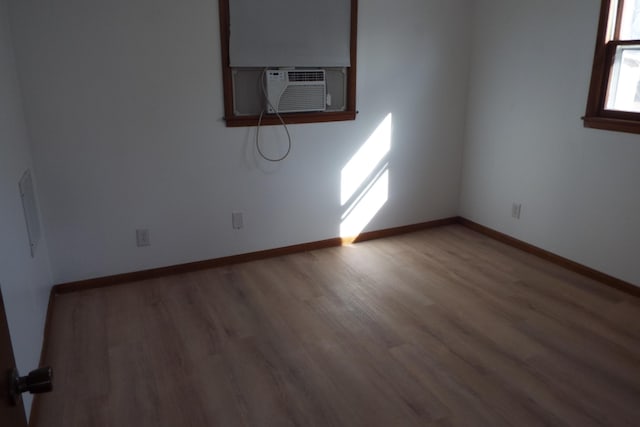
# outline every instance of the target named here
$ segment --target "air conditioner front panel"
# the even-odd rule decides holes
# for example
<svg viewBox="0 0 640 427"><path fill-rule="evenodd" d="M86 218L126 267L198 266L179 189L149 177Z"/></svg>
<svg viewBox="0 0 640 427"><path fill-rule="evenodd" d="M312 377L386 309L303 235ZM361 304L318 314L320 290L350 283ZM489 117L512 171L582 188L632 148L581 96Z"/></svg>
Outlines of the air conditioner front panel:
<svg viewBox="0 0 640 427"><path fill-rule="evenodd" d="M277 107L279 112L323 111L326 108L325 85L288 85L280 97Z"/></svg>
<svg viewBox="0 0 640 427"><path fill-rule="evenodd" d="M266 76L266 90L268 99L267 108L267 113L272 113L279 112L283 113L292 112L301 112L322 111L326 111L326 91L325 70L268 70Z"/></svg>

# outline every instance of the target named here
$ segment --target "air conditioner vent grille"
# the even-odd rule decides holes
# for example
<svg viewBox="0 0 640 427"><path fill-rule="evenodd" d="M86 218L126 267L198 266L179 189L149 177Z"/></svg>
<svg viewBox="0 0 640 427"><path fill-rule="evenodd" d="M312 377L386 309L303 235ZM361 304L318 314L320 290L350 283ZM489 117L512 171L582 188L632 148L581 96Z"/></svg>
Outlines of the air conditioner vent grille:
<svg viewBox="0 0 640 427"><path fill-rule="evenodd" d="M280 98L280 101L277 107L279 112L309 111L324 110L326 101L325 94L325 85L316 85L294 86L292 85L287 87Z"/></svg>
<svg viewBox="0 0 640 427"><path fill-rule="evenodd" d="M323 70L313 70L311 71L298 70L294 71L288 71L288 78L290 82L308 82L325 81L325 75Z"/></svg>

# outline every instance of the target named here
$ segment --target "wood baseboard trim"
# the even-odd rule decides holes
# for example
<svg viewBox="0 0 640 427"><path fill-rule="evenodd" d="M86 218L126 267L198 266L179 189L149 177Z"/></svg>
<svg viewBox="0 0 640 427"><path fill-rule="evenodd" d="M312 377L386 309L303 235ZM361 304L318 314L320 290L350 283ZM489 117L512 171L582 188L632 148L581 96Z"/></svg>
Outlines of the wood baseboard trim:
<svg viewBox="0 0 640 427"><path fill-rule="evenodd" d="M52 295L61 294L90 289L122 284L129 282L134 282L171 275L186 273L199 270L226 266L234 264L253 261L280 256L326 248L340 246L346 243L354 243L402 234L441 226L454 224L458 222L457 216L420 223L361 233L357 238L353 239L334 238L260 251L218 258L138 271L59 284L55 285L52 290Z"/></svg>
<svg viewBox="0 0 640 427"><path fill-rule="evenodd" d="M629 294L640 297L640 287L563 257L470 220L463 217L450 217L421 223L366 232L353 239L334 238L260 251L158 268L89 279L53 285L47 315L47 326L51 315L53 298L56 294L60 294L151 279L169 275L180 274L204 269L221 267L234 264L326 248L340 246L351 242L356 243L398 235L457 223L501 242L529 253ZM45 338L47 334L45 325Z"/></svg>
<svg viewBox="0 0 640 427"><path fill-rule="evenodd" d="M362 242L369 240L372 240L394 236L418 231L431 228L435 228L458 223L458 217L452 217L421 223L397 227L362 233L354 239L351 240L355 243Z"/></svg>
<svg viewBox="0 0 640 427"><path fill-rule="evenodd" d="M551 262L555 264L582 275L600 282L603 284L637 297L640 297L640 287L571 260L515 238L462 217L458 217L456 222L471 229L508 245L524 251Z"/></svg>
<svg viewBox="0 0 640 427"><path fill-rule="evenodd" d="M76 291L122 284L129 282L134 282L171 275L181 274L204 269L215 268L239 263L252 261L306 251L338 246L342 245L342 240L338 238L324 240L284 247L212 259L205 260L156 268L77 281L54 285L55 294L62 294Z"/></svg>

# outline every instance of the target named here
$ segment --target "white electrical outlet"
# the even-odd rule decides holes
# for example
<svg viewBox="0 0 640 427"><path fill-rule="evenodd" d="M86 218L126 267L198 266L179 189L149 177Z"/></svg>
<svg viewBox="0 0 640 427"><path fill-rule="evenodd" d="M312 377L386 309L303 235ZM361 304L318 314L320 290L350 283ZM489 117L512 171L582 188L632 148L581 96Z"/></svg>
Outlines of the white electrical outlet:
<svg viewBox="0 0 640 427"><path fill-rule="evenodd" d="M136 242L138 247L149 246L150 246L150 234L148 229L137 229L136 232Z"/></svg>
<svg viewBox="0 0 640 427"><path fill-rule="evenodd" d="M520 219L522 205L518 203L513 203L512 206L512 217L516 219Z"/></svg>
<svg viewBox="0 0 640 427"><path fill-rule="evenodd" d="M242 229L243 227L243 213L241 212L232 212L232 227L235 229Z"/></svg>

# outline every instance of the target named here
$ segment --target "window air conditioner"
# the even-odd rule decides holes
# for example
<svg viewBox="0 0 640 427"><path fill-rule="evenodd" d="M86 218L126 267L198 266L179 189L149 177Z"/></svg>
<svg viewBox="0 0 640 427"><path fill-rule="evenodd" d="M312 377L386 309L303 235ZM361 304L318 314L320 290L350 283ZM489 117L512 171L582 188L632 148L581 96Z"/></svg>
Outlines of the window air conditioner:
<svg viewBox="0 0 640 427"><path fill-rule="evenodd" d="M266 94L268 101L266 106L268 113L276 113L322 111L326 111L326 88L325 71L318 69L308 70L267 70L265 74L266 84Z"/></svg>

